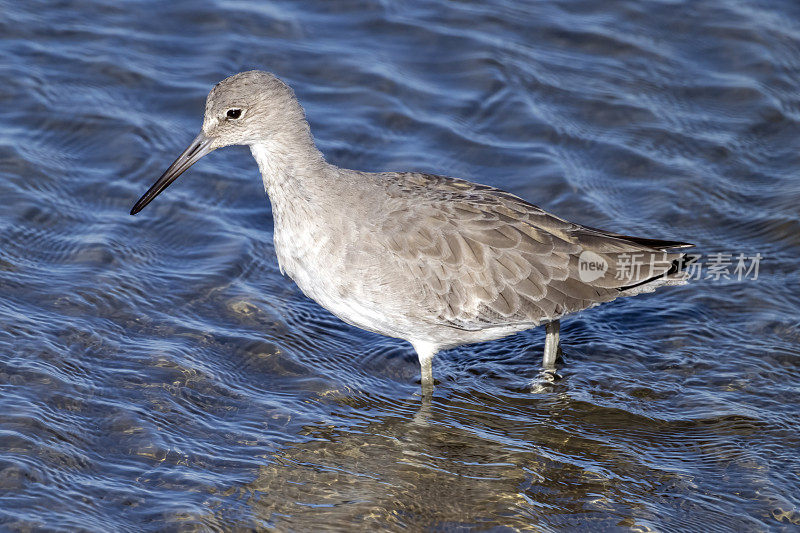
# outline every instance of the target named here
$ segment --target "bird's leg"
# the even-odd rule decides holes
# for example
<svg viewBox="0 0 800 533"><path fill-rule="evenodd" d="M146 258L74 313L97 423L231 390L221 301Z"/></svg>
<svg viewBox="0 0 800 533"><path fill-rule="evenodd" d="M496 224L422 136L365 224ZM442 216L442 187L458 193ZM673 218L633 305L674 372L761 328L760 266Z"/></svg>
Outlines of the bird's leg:
<svg viewBox="0 0 800 533"><path fill-rule="evenodd" d="M438 351L437 347L429 343L415 342L413 345L418 356L421 369L421 387L423 396L430 396L434 388L434 383L432 369L432 361L434 356Z"/></svg>
<svg viewBox="0 0 800 533"><path fill-rule="evenodd" d="M561 354L560 341L560 320L555 320L546 324L546 335L544 351L542 363L542 369L539 373L538 377L534 380L531 386L531 392L537 394L545 393L549 391L556 380L560 378L556 373L556 361Z"/></svg>
<svg viewBox="0 0 800 533"><path fill-rule="evenodd" d="M546 324L546 335L543 359L542 366L545 371L551 370L555 370L555 365L557 357L560 351L560 320L555 320Z"/></svg>
<svg viewBox="0 0 800 533"><path fill-rule="evenodd" d="M421 369L421 385L423 396L430 395L434 388L434 384L432 370L432 364L433 354L424 356L423 354L419 354L419 358Z"/></svg>

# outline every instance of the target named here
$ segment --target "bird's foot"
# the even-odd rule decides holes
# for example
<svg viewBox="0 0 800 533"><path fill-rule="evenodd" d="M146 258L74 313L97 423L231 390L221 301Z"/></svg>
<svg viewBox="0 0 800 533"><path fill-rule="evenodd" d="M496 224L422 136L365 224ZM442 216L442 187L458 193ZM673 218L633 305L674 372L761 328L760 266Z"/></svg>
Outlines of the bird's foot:
<svg viewBox="0 0 800 533"><path fill-rule="evenodd" d="M531 384L531 393L539 394L551 392L555 383L561 379L561 375L557 374L554 368L542 369L539 373L533 380Z"/></svg>

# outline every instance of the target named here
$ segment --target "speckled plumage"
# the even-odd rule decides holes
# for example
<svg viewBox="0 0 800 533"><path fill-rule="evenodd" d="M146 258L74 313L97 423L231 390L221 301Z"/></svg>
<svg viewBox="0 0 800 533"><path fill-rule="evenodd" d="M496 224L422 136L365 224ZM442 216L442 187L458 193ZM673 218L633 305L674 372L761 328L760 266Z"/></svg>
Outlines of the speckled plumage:
<svg viewBox="0 0 800 533"><path fill-rule="evenodd" d="M503 337L616 298L651 291L660 285L682 283L674 264L683 255L665 250L689 246L682 243L628 237L571 223L554 216L510 193L462 180L425 174L398 172L369 173L339 168L328 163L315 146L302 109L290 88L270 73L251 70L231 77L218 84L208 96L203 131L191 148L172 166L134 208L136 213L192 163L215 148L233 144L248 144L261 172L274 215L274 243L281 271L293 279L303 292L346 322L370 331L410 341L418 352L423 369L423 386L431 386L430 359L441 349ZM636 253L642 262L654 265L622 280L610 274L590 281L582 280L578 258L587 250L602 258L613 273L625 257ZM235 120L225 116L232 109L242 111Z"/></svg>

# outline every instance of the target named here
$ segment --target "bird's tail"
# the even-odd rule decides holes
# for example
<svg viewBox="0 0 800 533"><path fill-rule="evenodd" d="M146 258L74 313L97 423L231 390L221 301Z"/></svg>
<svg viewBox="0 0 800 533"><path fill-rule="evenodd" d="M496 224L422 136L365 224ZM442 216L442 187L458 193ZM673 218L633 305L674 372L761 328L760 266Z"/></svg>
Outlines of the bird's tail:
<svg viewBox="0 0 800 533"><path fill-rule="evenodd" d="M664 272L633 284L621 287L618 290L627 294L637 294L641 292L649 292L660 286L667 285L681 285L687 283L688 273L688 267L693 263L699 259L698 255L682 253L679 257L673 260L669 269ZM671 246L667 246L664 248L656 248L664 251L670 250ZM635 290L638 289L643 289L646 285L648 290ZM684 245L681 247L689 247L693 245ZM671 241L656 241L666 243Z"/></svg>

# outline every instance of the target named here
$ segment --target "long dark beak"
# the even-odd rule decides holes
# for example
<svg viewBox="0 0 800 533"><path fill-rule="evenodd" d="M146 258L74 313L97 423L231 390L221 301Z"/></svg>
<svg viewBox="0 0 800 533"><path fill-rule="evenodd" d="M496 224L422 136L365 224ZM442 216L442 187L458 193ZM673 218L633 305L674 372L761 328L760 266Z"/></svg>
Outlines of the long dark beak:
<svg viewBox="0 0 800 533"><path fill-rule="evenodd" d="M196 162L204 156L212 151L212 144L213 138L207 137L201 132L192 142L189 146L169 167L162 175L136 203L129 214L133 215L137 214L184 172Z"/></svg>

